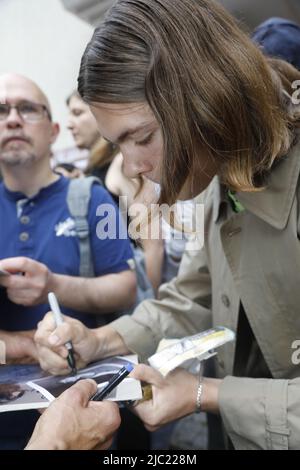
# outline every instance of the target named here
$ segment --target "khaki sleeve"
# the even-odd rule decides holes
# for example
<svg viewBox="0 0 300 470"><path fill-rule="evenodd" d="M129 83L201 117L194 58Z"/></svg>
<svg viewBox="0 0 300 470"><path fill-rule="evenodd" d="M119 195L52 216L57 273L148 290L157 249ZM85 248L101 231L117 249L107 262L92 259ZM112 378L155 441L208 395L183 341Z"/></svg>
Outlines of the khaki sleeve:
<svg viewBox="0 0 300 470"><path fill-rule="evenodd" d="M220 411L226 431L236 449L241 450L276 450L299 449L300 421L300 378L291 380L271 379L254 379L230 377L226 377L220 386L219 399Z"/></svg>
<svg viewBox="0 0 300 470"><path fill-rule="evenodd" d="M137 307L131 316L124 316L110 324L123 338L128 348L139 356L144 361L155 352L159 342L162 338L179 338L205 330L211 326L211 284L210 275L206 263L205 250L185 251L182 259L178 275L172 281L161 286L159 290L158 300L145 300Z"/></svg>

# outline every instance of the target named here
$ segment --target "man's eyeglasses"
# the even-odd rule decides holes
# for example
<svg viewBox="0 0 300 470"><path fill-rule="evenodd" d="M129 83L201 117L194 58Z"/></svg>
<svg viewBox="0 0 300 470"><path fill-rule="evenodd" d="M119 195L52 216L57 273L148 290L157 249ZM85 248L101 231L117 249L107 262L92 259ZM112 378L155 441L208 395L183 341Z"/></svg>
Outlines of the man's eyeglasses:
<svg viewBox="0 0 300 470"><path fill-rule="evenodd" d="M27 122L38 122L44 119L46 115L51 121L51 115L48 109L45 105L28 101L24 101L19 103L15 105L12 105L8 103L0 103L0 121L5 121L8 117L10 113L12 108L16 110L22 119Z"/></svg>

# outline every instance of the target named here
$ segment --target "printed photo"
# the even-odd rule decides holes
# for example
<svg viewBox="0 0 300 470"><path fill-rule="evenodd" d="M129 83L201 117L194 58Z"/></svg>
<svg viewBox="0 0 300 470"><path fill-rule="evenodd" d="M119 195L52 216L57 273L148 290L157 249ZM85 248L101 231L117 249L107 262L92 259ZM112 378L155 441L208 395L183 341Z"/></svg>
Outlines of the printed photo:
<svg viewBox="0 0 300 470"><path fill-rule="evenodd" d="M137 355L130 355L128 356L118 356L109 358L90 364L86 367L78 371L77 375L55 376L49 375L40 369L39 365L13 365L0 367L0 412L15 411L19 410L44 408L68 388L78 381L85 379L90 378L96 381L99 389L103 388L111 378L115 374L127 363L137 364ZM140 382L136 380L127 377L108 395L107 399L118 401L125 401L136 400L142 398L142 392Z"/></svg>

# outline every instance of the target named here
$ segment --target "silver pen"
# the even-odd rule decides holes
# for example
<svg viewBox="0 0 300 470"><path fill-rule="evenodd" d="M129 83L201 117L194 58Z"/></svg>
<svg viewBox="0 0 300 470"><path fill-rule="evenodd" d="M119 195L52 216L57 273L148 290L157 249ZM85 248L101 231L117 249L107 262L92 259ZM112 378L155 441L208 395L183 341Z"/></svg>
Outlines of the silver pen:
<svg viewBox="0 0 300 470"><path fill-rule="evenodd" d="M64 323L63 317L56 297L54 293L51 291L48 295L48 299L50 307L54 315L56 326L58 326ZM73 346L71 341L68 341L65 345L68 351L68 355L67 358L68 364L71 369L73 374L77 374L76 362L75 362Z"/></svg>

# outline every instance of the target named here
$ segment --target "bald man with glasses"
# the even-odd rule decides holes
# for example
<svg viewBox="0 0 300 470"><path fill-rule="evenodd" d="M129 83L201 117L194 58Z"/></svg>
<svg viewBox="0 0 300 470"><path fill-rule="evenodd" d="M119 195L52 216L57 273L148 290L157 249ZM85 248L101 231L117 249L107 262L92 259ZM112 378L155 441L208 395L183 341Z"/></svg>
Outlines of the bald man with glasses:
<svg viewBox="0 0 300 470"><path fill-rule="evenodd" d="M91 328L95 328L100 318L111 322L112 314L131 307L135 301L136 287L136 277L131 268L132 253L129 241L118 237L101 240L97 237L97 226L104 216L97 216L97 208L103 204L114 204L106 190L99 185L92 185L89 207L88 222L95 277L87 278L80 277L80 255L79 242L74 222L67 203L67 197L70 181L52 171L50 164L51 148L59 133L59 125L53 121L49 102L43 91L33 82L18 74L0 75L0 168L3 178L0 188L0 218L1 222L0 245L0 339L6 343L7 361L22 362L38 361L33 336L38 323L49 309L47 294L51 291L55 292L64 314L77 318ZM0 449L7 448L11 449L24 448L38 417L35 411L0 414Z"/></svg>

